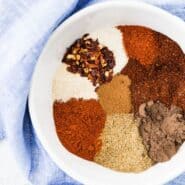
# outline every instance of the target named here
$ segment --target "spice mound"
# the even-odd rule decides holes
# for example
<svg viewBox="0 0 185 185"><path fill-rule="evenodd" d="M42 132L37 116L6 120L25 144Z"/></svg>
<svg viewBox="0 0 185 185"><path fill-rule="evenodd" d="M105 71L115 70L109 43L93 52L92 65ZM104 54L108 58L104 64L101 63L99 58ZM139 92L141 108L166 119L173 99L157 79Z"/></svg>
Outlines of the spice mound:
<svg viewBox="0 0 185 185"><path fill-rule="evenodd" d="M123 39L124 39L124 43L127 53L129 57L130 58L138 60L143 64L147 64L146 65L153 63L154 59L155 61L157 57L157 52L158 48L157 47L156 32L147 28L139 26L118 26L118 30L119 28L122 32L124 36Z"/></svg>
<svg viewBox="0 0 185 185"><path fill-rule="evenodd" d="M97 153L95 157L95 162L115 170L127 172L139 172L144 170L148 168L153 164L152 160L148 157L147 152L147 151L142 143L142 139L139 134L138 127L138 121L133 119L134 118L133 114L115 114L107 117L106 124L105 122L105 127L101 136L102 142L102 146L100 152Z"/></svg>
<svg viewBox="0 0 185 185"><path fill-rule="evenodd" d="M101 141L102 140L98 139L104 127L105 121L105 113L101 106L97 101L92 99L88 100L78 99L72 99L64 103L62 102L56 101L53 106L54 112L54 118L56 126L57 133L59 138L64 146L71 152L85 159L89 160L93 160L96 153L100 150L101 146Z"/></svg>
<svg viewBox="0 0 185 185"><path fill-rule="evenodd" d="M177 43L161 33L155 31L145 27L139 26L118 26L118 29L122 32L123 36L123 43L126 49L126 51L130 59L131 58L137 60L143 65L147 66L152 64L158 61L161 63L175 62L175 63L184 58L184 56L183 52Z"/></svg>
<svg viewBox="0 0 185 185"><path fill-rule="evenodd" d="M140 123L140 132L143 139L144 144L149 152L149 157L156 162L161 162L169 160L177 151L180 145L184 142L185 138L185 118L182 109L172 105L170 109L168 108L163 104L159 102L154 103L153 101L150 101L146 103L141 105L139 109Z"/></svg>
<svg viewBox="0 0 185 185"><path fill-rule="evenodd" d="M104 27L83 36L70 45L62 59L61 64L56 73L56 76L53 81L53 96L54 102L53 106L56 129L59 139L66 149L80 157L94 162L117 171L126 172L140 172L149 168L156 163L170 160L185 140L185 56L181 48L175 41L160 33L145 27L137 26L128 26L122 25L117 27Z"/></svg>
<svg viewBox="0 0 185 185"><path fill-rule="evenodd" d="M157 61L151 65L147 66L142 65L140 62L134 59L129 59L127 65L122 69L121 73L128 76L132 80L131 87L132 104L135 113L138 112L139 105L151 100L157 101L158 100L163 103L167 106L174 104L184 108L184 104L183 97L185 97L185 91L183 91L183 86L185 83L185 79L184 77L185 71L183 67L185 64L184 60L180 60L171 62L164 63L159 61Z"/></svg>
<svg viewBox="0 0 185 185"><path fill-rule="evenodd" d="M107 114L124 113L130 113L131 111L132 106L131 105L131 99L130 86L131 82L127 75L126 76L119 74L121 75L118 75L114 76L111 82L104 84L99 87L98 87L97 91L99 98L100 103Z"/></svg>
<svg viewBox="0 0 185 185"><path fill-rule="evenodd" d="M78 73L82 76L88 77L88 79L94 84L92 85L102 84L111 80L112 79L113 71L113 67L115 66L115 62L113 53L106 47L99 44L98 40L94 40L88 37L88 34L85 34L83 37L77 40L68 48L66 53L63 59L62 58L62 62L66 63L68 66L67 70L73 73Z"/></svg>

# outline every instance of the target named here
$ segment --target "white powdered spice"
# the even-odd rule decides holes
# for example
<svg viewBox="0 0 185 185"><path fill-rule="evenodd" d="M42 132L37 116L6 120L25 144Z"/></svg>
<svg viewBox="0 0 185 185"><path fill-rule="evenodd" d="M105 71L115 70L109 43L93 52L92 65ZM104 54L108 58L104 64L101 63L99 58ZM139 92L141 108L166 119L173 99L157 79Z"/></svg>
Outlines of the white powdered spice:
<svg viewBox="0 0 185 185"><path fill-rule="evenodd" d="M75 74L67 71L66 66L67 68L67 65L63 63L61 63L57 70L57 71L54 77L52 91L53 99L54 101L57 100L67 101L72 98L76 98L91 99L89 98L97 99L97 95L95 92L95 88L92 84L87 78L88 77L82 77L78 74Z"/></svg>
<svg viewBox="0 0 185 185"><path fill-rule="evenodd" d="M108 167L115 170L126 172L139 172L144 170L148 168L153 164L152 160L148 157L147 152L142 142L138 129L138 123L134 118L133 114L117 114L113 115L108 115L107 118L103 132L101 136L102 142L102 147L100 151L95 157L94 161L106 167Z"/></svg>
<svg viewBox="0 0 185 185"><path fill-rule="evenodd" d="M53 82L53 100L61 100L65 102L66 101L73 97L76 98L82 98L87 99L92 98L97 99L97 95L95 92L95 88L92 84L87 78L88 77L82 77L78 74L71 73L66 70L66 65L67 64L61 63L55 75ZM122 68L127 64L128 58L122 42L123 41L121 32L116 28L114 27L108 27L96 31L91 33L90 33L89 37L93 39L98 39L100 44L104 46L106 46L113 52L115 59L116 64L113 70L115 74L120 72Z"/></svg>
<svg viewBox="0 0 185 185"><path fill-rule="evenodd" d="M103 46L107 46L113 53L115 58L116 64L116 65L113 70L115 74L120 72L126 64L128 60L127 54L123 44L123 36L121 32L115 27L106 27L108 28L103 28L95 31L95 32L90 33L89 37L90 37L96 40L97 38L99 42L99 43L103 45Z"/></svg>

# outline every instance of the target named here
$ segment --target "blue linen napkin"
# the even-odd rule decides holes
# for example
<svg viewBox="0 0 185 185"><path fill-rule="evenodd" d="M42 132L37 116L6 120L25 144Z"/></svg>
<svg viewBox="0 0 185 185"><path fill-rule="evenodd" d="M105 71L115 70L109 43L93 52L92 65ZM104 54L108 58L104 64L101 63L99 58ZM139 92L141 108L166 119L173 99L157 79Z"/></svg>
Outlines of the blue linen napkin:
<svg viewBox="0 0 185 185"><path fill-rule="evenodd" d="M7 140L8 145L10 145L13 153L24 175L35 185L78 185L79 183L68 176L53 163L41 145L33 129L28 110L27 99L32 73L38 58L45 44L52 32L65 18L87 5L107 0L15 0L0 0L0 7L0 73L0 139ZM185 20L185 0L142 0L160 7L180 17ZM169 185L181 185L185 184L185 174L183 174L168 184Z"/></svg>

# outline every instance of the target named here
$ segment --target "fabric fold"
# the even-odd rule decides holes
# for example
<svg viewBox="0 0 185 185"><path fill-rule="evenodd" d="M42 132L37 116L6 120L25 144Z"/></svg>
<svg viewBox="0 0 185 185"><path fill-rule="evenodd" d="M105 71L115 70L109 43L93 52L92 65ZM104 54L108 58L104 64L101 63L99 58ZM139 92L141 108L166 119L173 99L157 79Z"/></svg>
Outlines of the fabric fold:
<svg viewBox="0 0 185 185"><path fill-rule="evenodd" d="M68 176L50 159L50 158L43 148L34 132L28 110L27 99L29 91L31 77L38 58L47 40L55 28L68 16L89 4L91 4L109 0L36 0L2 0L0 3L0 42L2 43L0 46L0 59L1 57L0 67L0 139L6 139L17 161L17 166L22 169L23 174L35 185L62 185L81 184ZM146 0L144 1L158 6L180 17L185 20L185 0ZM185 175L180 176L168 185L176 184L181 185L185 184Z"/></svg>

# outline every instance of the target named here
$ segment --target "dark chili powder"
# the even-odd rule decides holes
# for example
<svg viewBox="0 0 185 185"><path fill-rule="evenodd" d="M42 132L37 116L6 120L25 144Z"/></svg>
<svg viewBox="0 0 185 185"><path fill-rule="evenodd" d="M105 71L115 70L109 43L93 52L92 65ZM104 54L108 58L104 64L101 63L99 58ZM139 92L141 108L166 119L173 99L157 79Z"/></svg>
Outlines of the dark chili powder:
<svg viewBox="0 0 185 185"><path fill-rule="evenodd" d="M169 106L173 104L177 105L185 109L185 91L183 87L185 84L185 56L183 52L180 47L176 43L166 36L162 34L149 29L137 26L121 26L117 27L123 32L123 41L129 57L129 60L125 68L120 72L125 75L128 75L132 82L131 84L132 100L133 107L135 114L138 110L140 104L144 103L150 100L159 101ZM155 50L147 53L148 49L154 46ZM127 43L130 38L132 44L128 48ZM146 39L150 36L153 39ZM133 54L132 51L136 51ZM144 58L144 52L146 55ZM152 55L151 57L148 55Z"/></svg>
<svg viewBox="0 0 185 185"><path fill-rule="evenodd" d="M179 86L174 94L173 101L172 103L175 105L176 105L184 109L185 111L185 80L181 80L179 83Z"/></svg>
<svg viewBox="0 0 185 185"><path fill-rule="evenodd" d="M105 113L98 101L92 99L88 100L78 99L72 99L67 102L60 102L58 101L54 102L54 118L56 126L56 130L59 138L63 145L71 152L85 159L89 160L93 160L95 154L100 150L102 142L99 138L101 132L104 127L105 121Z"/></svg>

